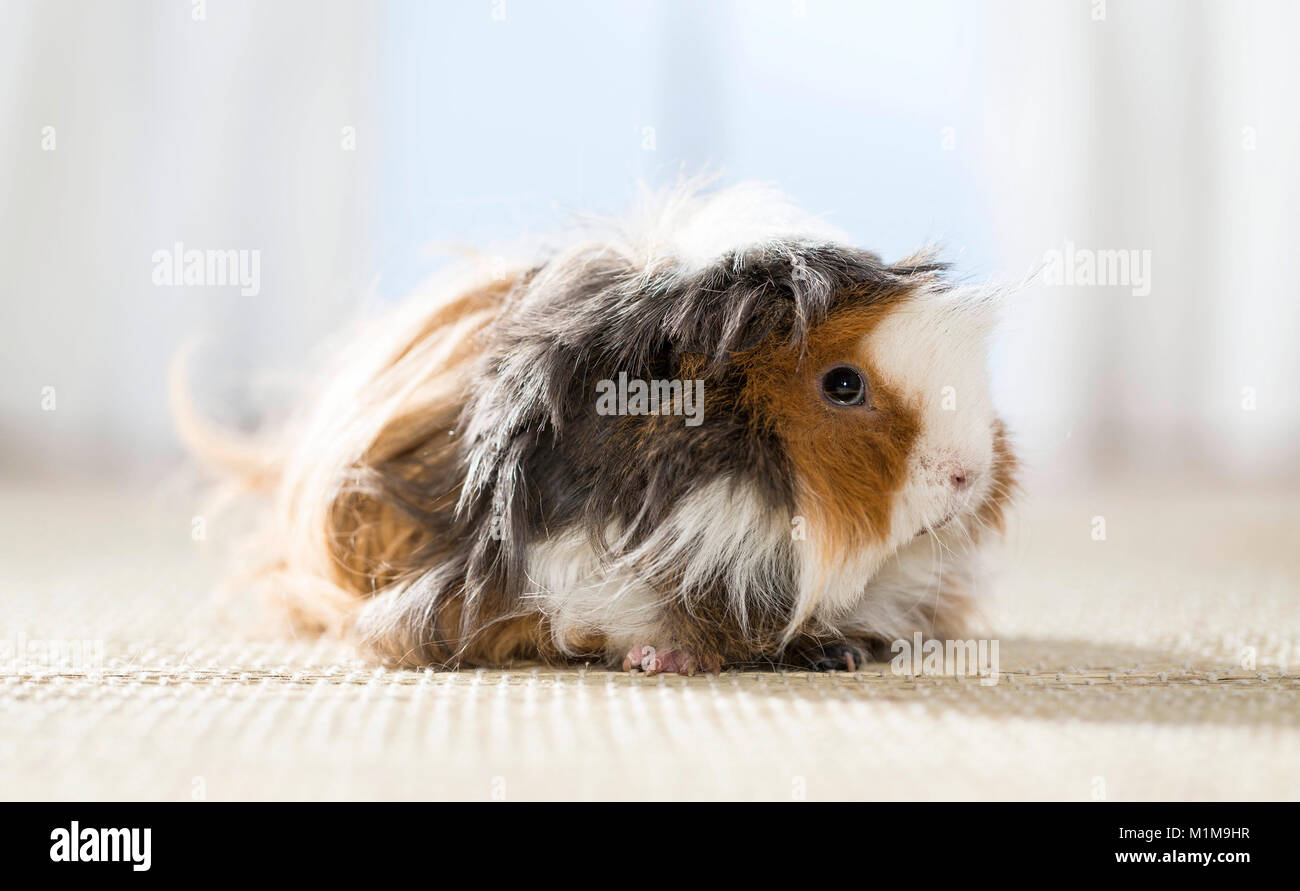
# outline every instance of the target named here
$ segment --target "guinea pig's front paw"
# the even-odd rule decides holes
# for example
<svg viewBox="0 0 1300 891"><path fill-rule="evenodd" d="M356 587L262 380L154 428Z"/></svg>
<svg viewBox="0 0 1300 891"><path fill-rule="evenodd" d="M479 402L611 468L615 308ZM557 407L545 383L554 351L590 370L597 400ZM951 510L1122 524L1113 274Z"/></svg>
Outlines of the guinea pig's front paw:
<svg viewBox="0 0 1300 891"><path fill-rule="evenodd" d="M622 665L623 670L628 671L639 669L647 674L674 673L691 676L700 670L716 674L721 671L721 660L716 656L700 657L683 650L672 648L658 648L648 645L633 647L624 658Z"/></svg>
<svg viewBox="0 0 1300 891"><path fill-rule="evenodd" d="M858 643L848 642L831 644L812 650L805 651L802 661L806 662L808 669L814 671L844 671L855 672L865 664L880 661L878 650L867 642Z"/></svg>

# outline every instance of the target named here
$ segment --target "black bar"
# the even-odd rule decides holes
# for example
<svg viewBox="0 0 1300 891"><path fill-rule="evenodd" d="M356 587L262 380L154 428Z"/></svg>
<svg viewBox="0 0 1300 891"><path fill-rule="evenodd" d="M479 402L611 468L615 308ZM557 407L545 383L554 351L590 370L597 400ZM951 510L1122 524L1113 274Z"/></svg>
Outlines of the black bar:
<svg viewBox="0 0 1300 891"><path fill-rule="evenodd" d="M1261 866L1273 872L1292 863L1296 805L1272 803L994 803L688 804L324 803L14 803L0 804L0 850L11 875L116 874L120 877L283 878L336 880L357 870L370 870L381 881L403 878L437 883L464 869L496 884L515 872L532 882L549 873L556 881L658 883L696 876L681 873L694 860L733 876L769 870L776 859L825 881L838 871L853 885L899 870L938 879L976 871L988 877L1046 878L1045 866L1055 875L1134 874L1180 878L1192 871L1229 879ZM61 843L75 824L83 845L74 863ZM119 860L87 862L79 854L111 853L116 838ZM135 836L105 835L100 829L141 829ZM143 866L144 828L148 828L148 870Z"/></svg>

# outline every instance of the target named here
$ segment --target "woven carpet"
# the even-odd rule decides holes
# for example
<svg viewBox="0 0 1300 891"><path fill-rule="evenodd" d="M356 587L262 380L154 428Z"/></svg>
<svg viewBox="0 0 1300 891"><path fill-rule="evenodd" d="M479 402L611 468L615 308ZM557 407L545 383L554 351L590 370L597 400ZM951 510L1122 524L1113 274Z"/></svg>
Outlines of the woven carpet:
<svg viewBox="0 0 1300 891"><path fill-rule="evenodd" d="M258 638L216 609L208 592L220 569L221 520L196 523L194 502L185 495L147 496L75 486L8 483L0 494L0 644L0 797L8 799L808 799L1263 799L1300 797L1300 501L1295 492L1238 494L1114 487L1080 496L1038 497L1022 509L988 619L1000 647L1001 674L995 686L956 676L909 677L873 664L851 673L749 672L687 678L520 666L508 671L400 672L376 669L333 641Z"/></svg>

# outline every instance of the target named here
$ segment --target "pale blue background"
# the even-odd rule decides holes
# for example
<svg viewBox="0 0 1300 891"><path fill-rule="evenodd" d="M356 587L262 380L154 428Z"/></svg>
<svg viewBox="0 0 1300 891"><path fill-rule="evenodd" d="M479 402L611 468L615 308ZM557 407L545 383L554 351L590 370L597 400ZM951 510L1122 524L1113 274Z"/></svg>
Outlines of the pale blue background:
<svg viewBox="0 0 1300 891"><path fill-rule="evenodd" d="M1066 242L1089 249L1150 251L1153 289L1140 299L1126 287L1017 287L992 354L994 396L1019 440L1026 466L1084 478L1100 473L1300 480L1296 246L1300 241L1300 123L1299 4L1292 2L1029 0L858 2L851 0L454 0L217 0L200 20L185 0L4 0L0 15L0 385L0 476L74 472L100 480L181 463L164 381L180 344L201 340L191 387L204 411L226 426L266 430L293 407L337 349L331 336L410 293L450 257L472 249L496 255L565 226L571 213L621 214L634 204L638 178L658 187L701 172L769 182L891 260L935 241L960 278L1016 285ZM263 281L256 297L219 287L156 288L151 280L151 255L180 241L194 248L259 250ZM57 412L41 407L46 387L58 390ZM57 130L57 151L42 147L44 128ZM644 127L654 127L655 151L642 149Z"/></svg>
<svg viewBox="0 0 1300 891"><path fill-rule="evenodd" d="M406 293L439 262L425 249L432 243L486 244L555 228L569 211L619 212L631 205L637 178L661 186L683 173L718 172L723 182L753 178L773 183L891 260L938 239L960 273L988 274L998 267L973 149L980 144L983 64L981 10L958 2L831 4L782 0L754 3L534 3L506 0L504 20L494 18L492 3L421 4L391 2L381 9L378 32L379 156L375 260L380 292L390 298ZM656 151L642 149L642 127L654 127ZM955 138L955 150L944 149L945 127Z"/></svg>

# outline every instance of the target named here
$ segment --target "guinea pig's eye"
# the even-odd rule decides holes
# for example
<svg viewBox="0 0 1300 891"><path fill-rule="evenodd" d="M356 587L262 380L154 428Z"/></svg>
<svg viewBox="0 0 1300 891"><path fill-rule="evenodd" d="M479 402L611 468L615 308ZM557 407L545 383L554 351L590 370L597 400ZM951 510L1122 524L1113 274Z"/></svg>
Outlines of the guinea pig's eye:
<svg viewBox="0 0 1300 891"><path fill-rule="evenodd" d="M822 392L828 400L837 405L846 406L857 406L865 404L867 393L867 383L862 372L852 366L840 365L830 369L823 374L821 382Z"/></svg>

